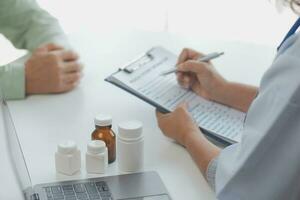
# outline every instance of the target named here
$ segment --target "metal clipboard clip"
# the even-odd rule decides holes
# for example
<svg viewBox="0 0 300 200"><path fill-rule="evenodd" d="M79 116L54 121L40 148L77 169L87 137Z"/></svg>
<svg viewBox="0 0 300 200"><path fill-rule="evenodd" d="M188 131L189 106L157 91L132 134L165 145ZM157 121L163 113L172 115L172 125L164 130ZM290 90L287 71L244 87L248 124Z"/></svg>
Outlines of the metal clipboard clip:
<svg viewBox="0 0 300 200"><path fill-rule="evenodd" d="M154 60L154 56L150 53L152 51L150 50L145 53L139 56L127 64L122 68L121 68L124 72L128 73L132 73L140 68L153 61Z"/></svg>

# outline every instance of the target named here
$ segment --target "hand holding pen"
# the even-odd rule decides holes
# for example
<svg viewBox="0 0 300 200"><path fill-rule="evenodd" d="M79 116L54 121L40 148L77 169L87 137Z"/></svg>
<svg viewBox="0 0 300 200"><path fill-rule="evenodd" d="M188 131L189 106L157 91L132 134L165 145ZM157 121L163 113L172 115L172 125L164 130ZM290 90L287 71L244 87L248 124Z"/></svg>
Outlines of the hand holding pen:
<svg viewBox="0 0 300 200"><path fill-rule="evenodd" d="M213 59L217 58L222 55L224 55L224 52L219 53L217 52L213 52L215 53L206 54L208 55L201 56L196 59L196 61L201 62L208 62ZM172 68L162 73L161 75L165 76L171 74L175 72L177 72L177 67L173 67L175 68Z"/></svg>
<svg viewBox="0 0 300 200"><path fill-rule="evenodd" d="M206 56L192 49L184 49L181 53L178 59L176 72L178 83L184 88L193 90L197 94L207 99L218 101L221 95L223 97L222 91L223 93L223 87L227 81L217 72L212 64L208 60L203 62L204 61L198 61L202 58Z"/></svg>

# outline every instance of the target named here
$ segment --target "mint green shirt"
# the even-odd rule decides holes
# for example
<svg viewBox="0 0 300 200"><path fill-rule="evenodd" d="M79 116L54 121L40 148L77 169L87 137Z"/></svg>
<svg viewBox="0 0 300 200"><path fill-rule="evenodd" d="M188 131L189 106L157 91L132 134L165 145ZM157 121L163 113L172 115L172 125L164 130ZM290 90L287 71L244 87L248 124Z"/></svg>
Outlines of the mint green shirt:
<svg viewBox="0 0 300 200"><path fill-rule="evenodd" d="M29 50L29 53L39 46L46 43L53 42L64 45L68 44L65 36L56 19L38 6L35 0L0 0L0 31L5 37L11 41L16 48ZM25 75L24 64L31 53L15 61L4 66L0 66L0 87L6 99L20 99L25 98L26 93L25 90Z"/></svg>

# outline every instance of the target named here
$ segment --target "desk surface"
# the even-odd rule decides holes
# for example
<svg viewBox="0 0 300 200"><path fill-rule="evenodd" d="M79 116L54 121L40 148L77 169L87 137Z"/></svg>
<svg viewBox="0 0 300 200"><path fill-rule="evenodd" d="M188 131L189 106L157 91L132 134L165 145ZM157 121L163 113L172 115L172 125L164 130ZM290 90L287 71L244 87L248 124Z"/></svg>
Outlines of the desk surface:
<svg viewBox="0 0 300 200"><path fill-rule="evenodd" d="M189 46L207 53L219 50L225 51L226 55L214 61L217 69L228 79L258 85L263 72L270 66L274 53L273 48L236 42L228 42L206 41L194 38L187 39L165 33L154 33L133 31L122 33L84 33L70 36L74 46L80 53L85 67L83 79L79 87L69 93L57 95L44 95L32 96L23 101L11 101L9 104L32 179L33 184L62 180L83 178L87 177L83 163L82 173L71 177L56 175L54 161L54 154L56 150L56 145L61 141L69 139L76 141L83 155L86 150L86 145L94 128L93 119L97 113L110 113L113 117L114 131L118 123L125 120L136 119L144 122L145 146L145 170L156 170L162 178L174 200L189 199L215 199L214 195L189 155L184 149L163 136L157 126L153 107L120 89L102 80L113 72L120 66L153 46L161 45L178 54L183 47ZM116 163L110 165L107 175L114 175L119 173ZM5 199L16 199L13 193ZM5 176L10 180L9 175L5 172L0 172ZM0 185L4 186L5 182L1 177Z"/></svg>

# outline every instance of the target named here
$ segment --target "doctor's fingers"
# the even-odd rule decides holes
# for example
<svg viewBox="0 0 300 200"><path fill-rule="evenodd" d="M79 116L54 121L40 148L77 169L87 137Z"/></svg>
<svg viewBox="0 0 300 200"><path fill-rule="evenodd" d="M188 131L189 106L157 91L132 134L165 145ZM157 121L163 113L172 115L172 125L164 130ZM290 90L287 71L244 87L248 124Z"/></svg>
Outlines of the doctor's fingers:
<svg viewBox="0 0 300 200"><path fill-rule="evenodd" d="M184 87L184 78L185 76L183 72L177 72L176 75L178 84L183 87Z"/></svg>
<svg viewBox="0 0 300 200"><path fill-rule="evenodd" d="M200 57L204 56L205 55L201 53L189 48L184 48L180 54L178 58L177 65L182 63L188 60L195 60L199 58Z"/></svg>
<svg viewBox="0 0 300 200"><path fill-rule="evenodd" d="M178 72L177 75L177 80L180 86L181 86L186 89L190 89L191 85L196 81L196 77L195 74L191 73L186 73Z"/></svg>
<svg viewBox="0 0 300 200"><path fill-rule="evenodd" d="M176 107L174 111L168 113L164 113L160 112L157 108L155 112L156 114L157 120L160 121L167 120L171 118L179 112L182 111L187 111L188 109L188 103L186 102L183 102L179 103Z"/></svg>
<svg viewBox="0 0 300 200"><path fill-rule="evenodd" d="M178 70L180 72L190 72L194 73L198 75L200 75L209 71L209 64L205 62L200 62L192 60L190 60L178 65L177 71Z"/></svg>
<svg viewBox="0 0 300 200"><path fill-rule="evenodd" d="M157 108L155 112L158 123L159 122L163 119L168 118L170 115L170 113L164 113L160 112Z"/></svg>
<svg viewBox="0 0 300 200"><path fill-rule="evenodd" d="M188 110L188 103L184 101L184 102L179 103L176 107L176 110L175 111L179 109L182 109L186 111Z"/></svg>

